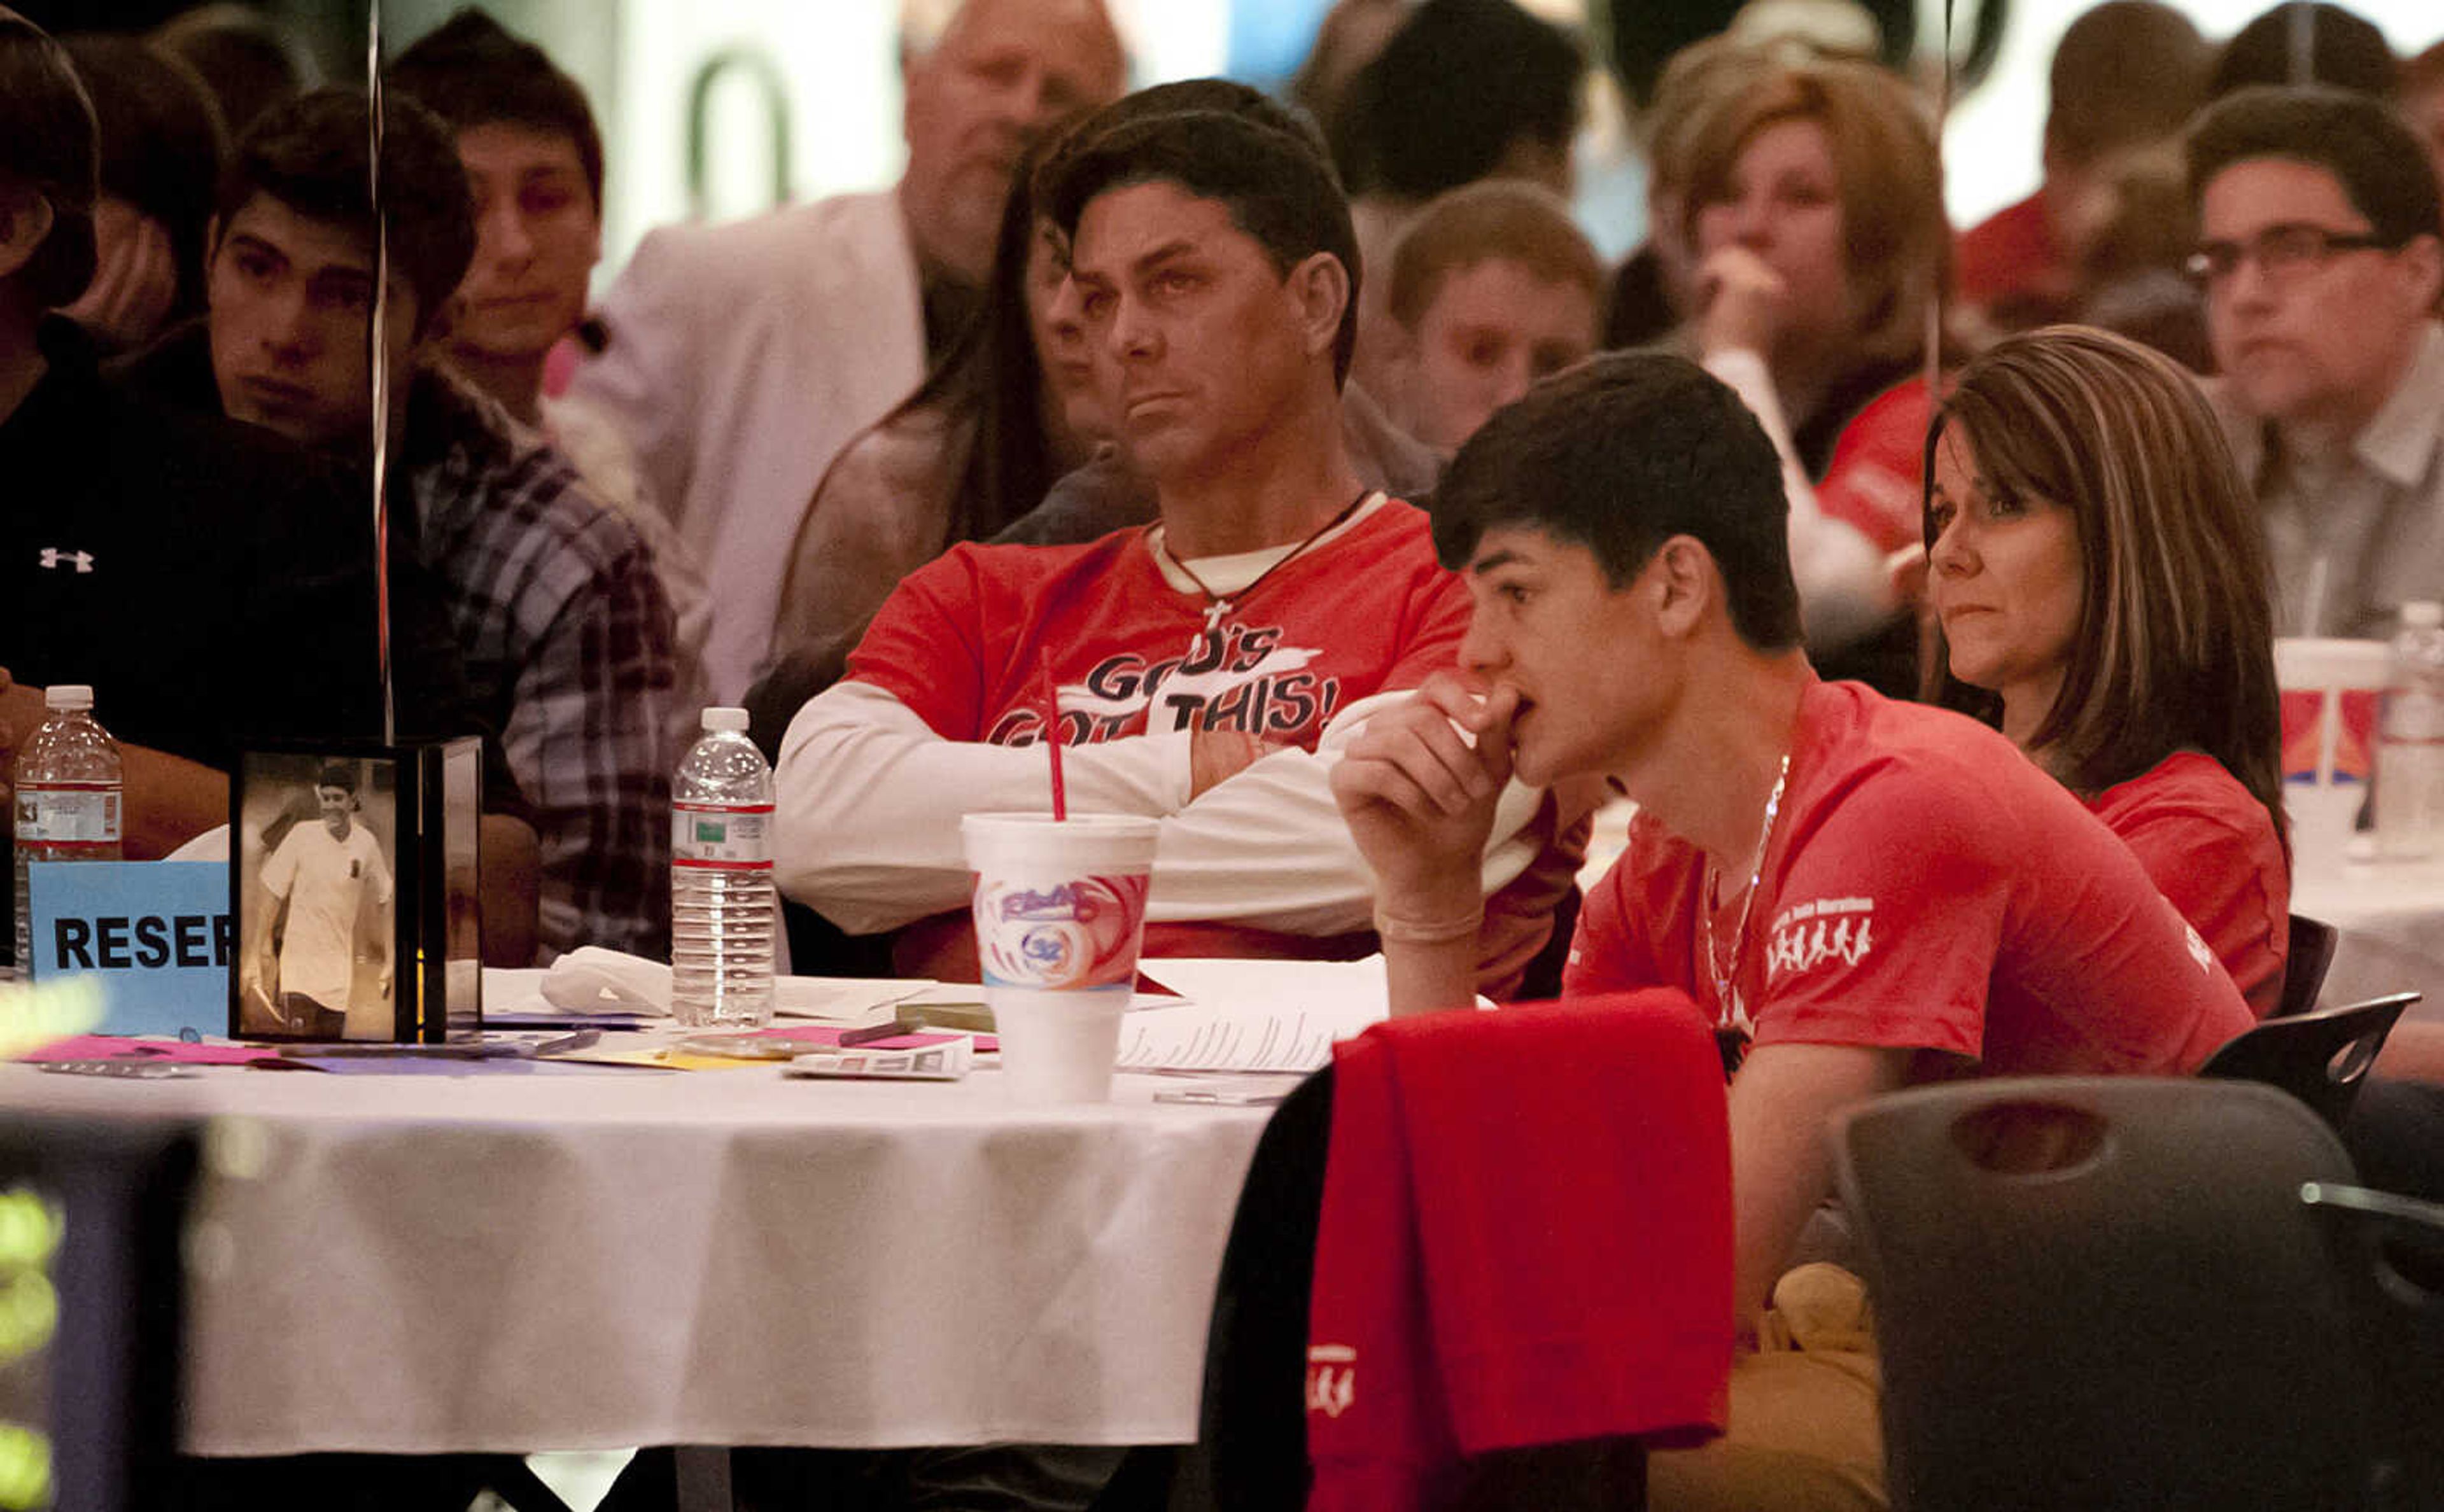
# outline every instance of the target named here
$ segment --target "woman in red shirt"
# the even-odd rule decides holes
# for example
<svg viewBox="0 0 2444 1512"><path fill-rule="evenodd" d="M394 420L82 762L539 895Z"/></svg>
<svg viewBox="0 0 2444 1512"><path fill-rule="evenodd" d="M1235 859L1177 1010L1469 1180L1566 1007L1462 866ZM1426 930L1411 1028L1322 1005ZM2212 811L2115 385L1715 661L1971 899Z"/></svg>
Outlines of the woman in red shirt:
<svg viewBox="0 0 2444 1512"><path fill-rule="evenodd" d="M1924 533L1930 559L1929 594L1942 632L1934 671L1939 700L1980 713L2083 800L2138 856L2157 887L2209 944L2261 1018L2280 1000L2287 938L2288 857L2283 826L2279 705L2272 665L2266 559L2249 493L2201 393L2179 368L2154 351L2099 330L2061 325L2008 338L1967 365L1937 415L1927 446Z"/></svg>

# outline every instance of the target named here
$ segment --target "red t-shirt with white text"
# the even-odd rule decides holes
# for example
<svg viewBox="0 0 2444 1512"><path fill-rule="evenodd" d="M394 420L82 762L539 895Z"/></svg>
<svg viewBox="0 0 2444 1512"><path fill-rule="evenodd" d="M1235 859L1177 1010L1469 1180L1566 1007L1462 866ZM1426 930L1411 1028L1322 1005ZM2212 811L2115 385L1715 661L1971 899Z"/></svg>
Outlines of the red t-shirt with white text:
<svg viewBox="0 0 2444 1512"><path fill-rule="evenodd" d="M1888 700L1855 683L1811 683L1802 702L1787 789L1743 939L1734 878L1713 921L1721 963L1752 1021L1756 1043L1806 1042L1935 1050L1976 1062L1985 1074L2185 1073L2254 1020L2227 973L2150 880L2135 856L2067 791L1993 730L1950 711ZM1721 1022L1731 1018L1703 958L1704 854L1642 813L1633 821L1628 851L1585 900L1565 981L1565 996L1657 985L1679 987Z"/></svg>
<svg viewBox="0 0 2444 1512"><path fill-rule="evenodd" d="M2285 980L2288 941L2288 862L2271 815L2218 761L2199 751L2175 752L2144 774L2107 789L2087 805L2134 852L2158 889L2214 951L2256 1015L2263 1018L2278 1006Z"/></svg>
<svg viewBox="0 0 2444 1512"><path fill-rule="evenodd" d="M1166 581L1143 529L1123 530L1077 547L960 545L908 578L885 603L849 661L848 675L888 691L945 739L1026 747L1043 738L1046 667L1059 687L1063 742L1071 746L1196 728L1233 729L1312 751L1328 721L1345 705L1382 691L1416 686L1434 670L1453 665L1471 610L1464 583L1435 562L1424 512L1391 500L1236 596L1217 636L1205 631L1205 600Z"/></svg>
<svg viewBox="0 0 2444 1512"><path fill-rule="evenodd" d="M1427 516L1410 504L1387 500L1237 594L1216 632L1206 630L1206 599L1166 581L1144 528L1124 529L1078 547L960 545L907 578L885 603L849 661L848 675L889 691L944 739L1028 747L1044 737L1046 673L1058 688L1062 741L1072 746L1202 728L1236 730L1312 752L1329 722L1354 701L1419 685L1435 671L1454 665L1472 609L1465 583L1435 561ZM1551 914L1583 850L1553 835L1550 802L1537 819L1548 844L1528 872L1489 899L1480 950L1480 990L1507 993L1548 933ZM1146 954L1364 955L1376 948L1372 931L1326 938L1293 936L1237 924L1151 924ZM913 926L901 964L934 974L972 970L956 952L972 945L963 915Z"/></svg>

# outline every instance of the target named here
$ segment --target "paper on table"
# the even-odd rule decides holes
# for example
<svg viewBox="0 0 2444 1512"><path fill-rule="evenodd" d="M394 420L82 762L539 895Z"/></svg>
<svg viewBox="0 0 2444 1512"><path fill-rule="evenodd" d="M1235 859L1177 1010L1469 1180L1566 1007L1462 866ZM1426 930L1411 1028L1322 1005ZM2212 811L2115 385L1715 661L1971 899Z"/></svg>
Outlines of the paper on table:
<svg viewBox="0 0 2444 1512"><path fill-rule="evenodd" d="M666 1017L670 1011L672 971L666 964L597 947L584 947L560 957L546 972L487 972L488 1004L494 1002L495 983L512 997L501 1005L507 1013L523 1018L557 1012L599 1019L620 1013ZM887 1019L893 1004L934 986L930 980L850 979L784 976L775 981L775 1015L860 1026Z"/></svg>
<svg viewBox="0 0 2444 1512"><path fill-rule="evenodd" d="M964 1037L973 1039L977 1053L991 1053L998 1050L997 1037L990 1033L970 1034L965 1031L944 1032L930 1028L867 1042L857 1048L879 1050L916 1049ZM810 1025L806 1026L768 1028L758 1032L767 1036L786 1039L817 1049L839 1048L841 1035L846 1030L837 1025Z"/></svg>
<svg viewBox="0 0 2444 1512"><path fill-rule="evenodd" d="M285 1058L292 1063L331 1074L438 1077L565 1075L571 1074L620 1075L619 1067L536 1058L453 1059L434 1057L345 1057L292 1052Z"/></svg>
<svg viewBox="0 0 2444 1512"><path fill-rule="evenodd" d="M102 1035L83 1035L52 1042L16 1058L30 1062L98 1060L151 1060L164 1063L240 1065L280 1061L278 1050L257 1045L198 1042L171 1040Z"/></svg>
<svg viewBox="0 0 2444 1512"><path fill-rule="evenodd" d="M1328 1062L1332 1044L1388 1018L1388 989L1380 955L1361 961L1338 963L1261 960L1164 959L1140 961L1141 973L1194 1002L1187 1005L1133 1011L1122 1020L1118 1066L1129 1070L1305 1072Z"/></svg>

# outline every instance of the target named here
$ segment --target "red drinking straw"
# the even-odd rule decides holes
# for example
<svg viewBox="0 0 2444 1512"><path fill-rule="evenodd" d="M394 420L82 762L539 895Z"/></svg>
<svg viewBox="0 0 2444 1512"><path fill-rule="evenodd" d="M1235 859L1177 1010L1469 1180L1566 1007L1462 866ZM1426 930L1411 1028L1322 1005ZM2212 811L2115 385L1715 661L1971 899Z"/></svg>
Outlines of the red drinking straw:
<svg viewBox="0 0 2444 1512"><path fill-rule="evenodd" d="M1040 657L1039 668L1046 710L1046 743L1049 753L1052 816L1056 821L1066 821L1065 786L1057 687L1046 652Z"/></svg>

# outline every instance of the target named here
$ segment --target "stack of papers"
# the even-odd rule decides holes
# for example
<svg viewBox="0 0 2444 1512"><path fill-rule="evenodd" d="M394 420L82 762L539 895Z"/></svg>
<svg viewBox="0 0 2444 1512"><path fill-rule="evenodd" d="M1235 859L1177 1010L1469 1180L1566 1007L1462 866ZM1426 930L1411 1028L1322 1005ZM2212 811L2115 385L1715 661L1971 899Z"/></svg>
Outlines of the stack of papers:
<svg viewBox="0 0 2444 1512"><path fill-rule="evenodd" d="M1117 1065L1125 1071L1308 1072L1329 1062L1334 1042L1352 1037L1388 1017L1388 992L1382 957L1379 955L1356 962L1203 959L1141 960L1140 973L1192 1001L1181 1005L1140 1008L1124 1017Z"/></svg>

